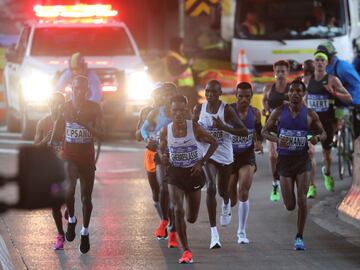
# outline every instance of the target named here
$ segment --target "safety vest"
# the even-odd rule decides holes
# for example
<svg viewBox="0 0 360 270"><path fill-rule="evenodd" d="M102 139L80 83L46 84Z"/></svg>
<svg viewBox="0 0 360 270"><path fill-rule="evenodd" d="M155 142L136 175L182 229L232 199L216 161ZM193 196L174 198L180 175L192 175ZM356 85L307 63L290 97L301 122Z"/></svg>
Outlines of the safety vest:
<svg viewBox="0 0 360 270"><path fill-rule="evenodd" d="M247 22L244 22L242 25L246 27L247 27L248 30L251 35L264 35L265 33L265 29L263 24L261 23L259 23L255 25L251 24Z"/></svg>
<svg viewBox="0 0 360 270"><path fill-rule="evenodd" d="M177 83L179 87L194 87L195 83L194 82L193 75L191 67L187 67L184 72L179 75L173 77L173 81ZM179 62L183 65L187 64L187 59L183 57L179 54L175 52L171 51L172 52L169 52L168 56L176 58Z"/></svg>

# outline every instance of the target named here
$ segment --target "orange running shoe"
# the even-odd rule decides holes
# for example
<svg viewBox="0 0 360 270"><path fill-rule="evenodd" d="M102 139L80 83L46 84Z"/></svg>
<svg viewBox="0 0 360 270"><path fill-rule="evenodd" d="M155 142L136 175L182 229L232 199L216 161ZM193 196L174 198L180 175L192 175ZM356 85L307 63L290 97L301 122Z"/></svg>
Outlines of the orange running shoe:
<svg viewBox="0 0 360 270"><path fill-rule="evenodd" d="M176 232L169 232L168 239L168 248L177 248L179 246L176 235Z"/></svg>
<svg viewBox="0 0 360 270"><path fill-rule="evenodd" d="M193 263L193 259L192 254L189 250L185 250L182 257L179 260L179 264L189 264Z"/></svg>
<svg viewBox="0 0 360 270"><path fill-rule="evenodd" d="M157 240L163 239L167 239L168 235L167 230L167 226L169 222L168 220L161 220L159 226L155 231L154 235L159 239Z"/></svg>

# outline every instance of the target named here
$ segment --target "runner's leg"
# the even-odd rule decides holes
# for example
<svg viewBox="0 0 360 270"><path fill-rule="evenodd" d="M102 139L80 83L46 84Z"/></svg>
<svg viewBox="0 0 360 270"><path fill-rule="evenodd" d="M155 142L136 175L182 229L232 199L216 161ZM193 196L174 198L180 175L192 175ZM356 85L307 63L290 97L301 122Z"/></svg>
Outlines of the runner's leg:
<svg viewBox="0 0 360 270"><path fill-rule="evenodd" d="M211 163L207 163L204 167L204 170L207 182L207 192L206 201L209 219L210 225L210 227L216 227L216 206L217 208L216 193L217 189L216 188L216 178L218 171L215 165Z"/></svg>
<svg viewBox="0 0 360 270"><path fill-rule="evenodd" d="M90 220L93 207L92 202L92 193L94 184L95 176L95 171L92 169L85 168L85 170L80 172L80 176L81 196L82 205L83 219L83 227L88 228Z"/></svg>
<svg viewBox="0 0 360 270"><path fill-rule="evenodd" d="M177 229L177 233L179 237L181 243L184 250L189 250L186 231L186 225L184 217L185 217L185 213L183 205L184 196L184 191L174 185L169 185L169 189L170 197L171 201L174 206L175 217L175 221Z"/></svg>
<svg viewBox="0 0 360 270"><path fill-rule="evenodd" d="M232 173L230 177L229 186L229 192L230 196L231 206L232 207L236 206L238 197L237 194L238 175L237 173Z"/></svg>
<svg viewBox="0 0 360 270"><path fill-rule="evenodd" d="M296 199L294 189L294 184L295 180L294 179L290 177L286 177L280 176L281 191L285 206L287 210L292 211L295 209L296 205Z"/></svg>
<svg viewBox="0 0 360 270"><path fill-rule="evenodd" d="M165 181L165 169L163 165L159 164L157 164L156 167L156 179L158 183L160 192L160 201L161 211L163 218L163 220L168 220L169 202L169 194L167 184Z"/></svg>
<svg viewBox="0 0 360 270"><path fill-rule="evenodd" d="M58 207L52 207L52 215L55 222L56 227L59 235L64 235L63 225L62 223L62 219L61 206L56 206Z"/></svg>
<svg viewBox="0 0 360 270"><path fill-rule="evenodd" d="M156 173L148 172L147 171L147 175L149 183L152 193L153 203L154 201L154 206L161 220L162 218L163 220L162 216L160 204L159 199L159 185L156 178Z"/></svg>
<svg viewBox="0 0 360 270"><path fill-rule="evenodd" d="M304 172L296 176L297 195L298 215L297 227L298 229L298 235L302 237L306 220L307 214L307 202L306 193L308 189L309 183L309 172Z"/></svg>

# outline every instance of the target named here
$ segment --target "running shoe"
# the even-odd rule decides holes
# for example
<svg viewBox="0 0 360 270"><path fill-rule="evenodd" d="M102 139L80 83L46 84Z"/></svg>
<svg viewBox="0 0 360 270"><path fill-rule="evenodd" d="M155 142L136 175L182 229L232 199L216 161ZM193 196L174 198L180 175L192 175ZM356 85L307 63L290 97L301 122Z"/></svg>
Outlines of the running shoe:
<svg viewBox="0 0 360 270"><path fill-rule="evenodd" d="M294 245L294 249L297 250L305 250L303 239L299 237L298 236L295 240Z"/></svg>
<svg viewBox="0 0 360 270"><path fill-rule="evenodd" d="M158 238L158 240L162 239L166 239L168 238L167 227L167 226L169 222L168 220L161 220L159 226L155 231L154 235Z"/></svg>
<svg viewBox="0 0 360 270"><path fill-rule="evenodd" d="M273 202L276 202L280 200L280 196L279 185L273 185L273 189L270 196L270 200Z"/></svg>
<svg viewBox="0 0 360 270"><path fill-rule="evenodd" d="M317 192L316 190L316 186L314 185L310 185L307 193L307 198L311 199L316 197Z"/></svg>
<svg viewBox="0 0 360 270"><path fill-rule="evenodd" d="M176 235L176 232L169 232L168 239L168 248L177 248L179 246Z"/></svg>
<svg viewBox="0 0 360 270"><path fill-rule="evenodd" d="M219 241L219 237L218 235L214 236L216 235L212 235L211 238L210 249L214 249L221 248L220 239Z"/></svg>
<svg viewBox="0 0 360 270"><path fill-rule="evenodd" d="M249 244L250 241L249 240L246 236L246 233L244 232L238 232L237 236L238 238L238 244Z"/></svg>
<svg viewBox="0 0 360 270"><path fill-rule="evenodd" d="M90 247L89 234L87 235L81 235L81 239L79 249L79 251L83 254L87 253L90 249Z"/></svg>
<svg viewBox="0 0 360 270"><path fill-rule="evenodd" d="M334 181L331 175L326 175L325 172L325 167L322 167L322 172L324 179L324 184L326 189L331 192L334 192Z"/></svg>
<svg viewBox="0 0 360 270"><path fill-rule="evenodd" d="M193 263L193 259L192 254L189 250L185 250L182 256L179 260L179 264L189 264Z"/></svg>
<svg viewBox="0 0 360 270"><path fill-rule="evenodd" d="M75 230L77 222L77 218L75 222L76 223L72 223L68 222L67 230L65 234L65 237L68 242L72 242L75 238L76 235Z"/></svg>
<svg viewBox="0 0 360 270"><path fill-rule="evenodd" d="M222 206L222 211L220 217L220 225L225 226L229 225L231 222L232 215L231 214L231 204L230 199L227 205L225 205L223 201Z"/></svg>
<svg viewBox="0 0 360 270"><path fill-rule="evenodd" d="M58 236L57 234L56 241L56 242L54 246L54 250L63 250L64 246L64 244L65 240L64 235L60 234Z"/></svg>

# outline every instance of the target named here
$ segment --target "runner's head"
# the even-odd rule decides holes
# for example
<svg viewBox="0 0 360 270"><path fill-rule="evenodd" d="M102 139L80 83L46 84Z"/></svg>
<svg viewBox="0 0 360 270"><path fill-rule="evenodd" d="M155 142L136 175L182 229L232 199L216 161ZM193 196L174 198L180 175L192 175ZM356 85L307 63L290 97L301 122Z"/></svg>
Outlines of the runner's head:
<svg viewBox="0 0 360 270"><path fill-rule="evenodd" d="M83 101L87 99L89 90L88 78L87 77L82 75L78 75L78 76L73 77L72 82L72 98L74 102L78 104L83 102Z"/></svg>
<svg viewBox="0 0 360 270"><path fill-rule="evenodd" d="M185 121L186 121L188 114L188 102L186 97L182 95L176 95L171 98L170 103L171 117L172 115L173 122L178 123L182 123Z"/></svg>
<svg viewBox="0 0 360 270"><path fill-rule="evenodd" d="M305 84L299 79L295 79L295 80L291 82L289 86L289 90L288 94L290 103L294 104L298 104L302 102L303 102L303 98L305 95L307 90Z"/></svg>
<svg viewBox="0 0 360 270"><path fill-rule="evenodd" d="M280 61L276 61L273 65L274 75L275 79L280 80L286 80L288 76L290 69L290 65L288 61L284 60L278 60Z"/></svg>
<svg viewBox="0 0 360 270"><path fill-rule="evenodd" d="M305 60L303 64L303 68L304 76L310 76L314 74L315 69L314 64L314 60L310 59L306 60Z"/></svg>
<svg viewBox="0 0 360 270"><path fill-rule="evenodd" d="M164 95L165 99L170 101L172 97L176 95L177 93L177 87L174 83L170 82L166 82L163 84L162 91L163 92L162 94Z"/></svg>
<svg viewBox="0 0 360 270"><path fill-rule="evenodd" d="M314 55L314 65L315 69L317 72L321 72L326 71L326 67L328 64L328 57L325 53L321 52L316 52Z"/></svg>
<svg viewBox="0 0 360 270"><path fill-rule="evenodd" d="M87 70L87 65L83 56L81 53L77 52L77 53L72 54L69 60L69 68L71 72L74 76L79 75L85 75Z"/></svg>
<svg viewBox="0 0 360 270"><path fill-rule="evenodd" d="M205 96L207 101L210 102L217 102L222 93L221 85L219 81L215 80L211 80L206 84L205 91Z"/></svg>
<svg viewBox="0 0 360 270"><path fill-rule="evenodd" d="M63 106L65 102L65 98L63 94L59 92L54 92L50 97L48 101L48 104L51 115L57 114L55 113Z"/></svg>
<svg viewBox="0 0 360 270"><path fill-rule="evenodd" d="M240 105L249 106L253 95L252 85L250 83L246 82L240 82L236 87L236 95L238 102Z"/></svg>
<svg viewBox="0 0 360 270"><path fill-rule="evenodd" d="M328 58L328 61L330 64L333 58L337 53L337 52L332 42L328 41L326 42L321 44L317 47L315 55L318 52L322 52L326 54Z"/></svg>

